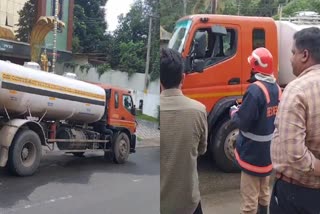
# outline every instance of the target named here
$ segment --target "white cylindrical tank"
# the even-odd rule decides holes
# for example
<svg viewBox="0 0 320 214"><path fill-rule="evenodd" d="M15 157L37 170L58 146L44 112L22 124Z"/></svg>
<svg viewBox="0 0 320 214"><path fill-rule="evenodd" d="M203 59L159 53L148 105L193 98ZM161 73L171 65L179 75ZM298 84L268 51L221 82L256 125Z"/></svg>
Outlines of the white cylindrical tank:
<svg viewBox="0 0 320 214"><path fill-rule="evenodd" d="M279 62L279 84L282 86L287 85L288 83L296 78L292 72L292 68L290 60L292 53L293 37L296 32L305 28L312 27L320 27L319 25L309 25L295 24L291 22L287 21L277 21L276 23L277 27L278 37Z"/></svg>
<svg viewBox="0 0 320 214"><path fill-rule="evenodd" d="M57 120L66 120L70 121L90 123L98 121L104 115L106 98L105 91L101 87L81 81L42 71L36 70L0 60L0 114L5 116L7 111L10 117L22 115L27 115L40 118L44 116L44 119Z"/></svg>

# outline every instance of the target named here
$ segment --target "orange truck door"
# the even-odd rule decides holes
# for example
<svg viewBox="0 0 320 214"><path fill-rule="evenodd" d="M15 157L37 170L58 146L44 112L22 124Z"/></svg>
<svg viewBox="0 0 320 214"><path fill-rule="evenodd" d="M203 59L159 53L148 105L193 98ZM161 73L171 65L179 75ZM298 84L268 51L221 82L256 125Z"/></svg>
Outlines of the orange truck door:
<svg viewBox="0 0 320 214"><path fill-rule="evenodd" d="M134 108L132 100L130 94L124 94L123 92L115 90L112 90L112 96L111 103L108 105L113 105L110 109L110 124L117 127L124 127L130 130L130 131L132 135L135 131L135 117L131 112L131 108Z"/></svg>
<svg viewBox="0 0 320 214"><path fill-rule="evenodd" d="M136 121L135 120L135 116L132 112L132 109L135 108L134 105L133 100L130 94L126 94L124 92L121 96L121 103L123 111L122 110L121 118L124 123L125 123L127 128L130 129L130 132L133 133L135 132Z"/></svg>
<svg viewBox="0 0 320 214"><path fill-rule="evenodd" d="M240 25L222 24L221 26L225 27L227 31L227 35L216 35L209 30L216 23L198 23L190 33L189 40L193 40L196 34L200 32L203 32L207 34L207 50L205 60L205 70L201 73L193 73L187 75L183 86L183 90L184 94L201 102L207 107L207 111L209 112L217 101L224 97L241 95L242 93L241 89L242 75L242 62L243 64L241 41L242 37ZM190 41L186 43L193 43ZM189 47L189 53L191 47Z"/></svg>

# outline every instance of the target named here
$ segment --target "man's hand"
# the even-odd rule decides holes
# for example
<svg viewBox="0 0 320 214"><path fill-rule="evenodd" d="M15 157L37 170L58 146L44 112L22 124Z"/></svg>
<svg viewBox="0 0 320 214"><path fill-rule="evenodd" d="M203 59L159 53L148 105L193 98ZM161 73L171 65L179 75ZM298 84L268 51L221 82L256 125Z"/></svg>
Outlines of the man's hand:
<svg viewBox="0 0 320 214"><path fill-rule="evenodd" d="M231 119L234 114L235 113L239 110L239 106L234 105L230 107L230 110L229 112Z"/></svg>

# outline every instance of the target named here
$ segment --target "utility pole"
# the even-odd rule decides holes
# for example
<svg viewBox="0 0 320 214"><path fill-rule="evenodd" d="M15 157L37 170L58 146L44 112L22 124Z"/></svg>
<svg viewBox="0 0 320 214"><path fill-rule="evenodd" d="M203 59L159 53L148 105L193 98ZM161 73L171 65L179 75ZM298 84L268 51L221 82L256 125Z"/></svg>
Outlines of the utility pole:
<svg viewBox="0 0 320 214"><path fill-rule="evenodd" d="M144 93L147 94L147 86L149 70L150 55L151 43L151 39L152 23L152 17L150 14L149 19L149 29L148 36L147 53L146 65L145 72L144 89Z"/></svg>
<svg viewBox="0 0 320 214"><path fill-rule="evenodd" d="M184 7L183 15L186 16L187 14L187 0L183 0L183 9Z"/></svg>
<svg viewBox="0 0 320 214"><path fill-rule="evenodd" d="M54 25L53 42L53 51L52 68L52 73L55 73L56 55L57 51L56 45L57 47L57 28L58 18L58 14L59 0L55 0L55 4L54 21Z"/></svg>
<svg viewBox="0 0 320 214"><path fill-rule="evenodd" d="M220 0L212 0L211 3L211 12L212 14L216 14L217 13L218 5L218 1Z"/></svg>
<svg viewBox="0 0 320 214"><path fill-rule="evenodd" d="M211 3L211 12L212 14L216 14L217 13L216 9L217 11L217 2L216 1L218 0L212 0Z"/></svg>
<svg viewBox="0 0 320 214"><path fill-rule="evenodd" d="M279 20L283 19L282 18L282 9L283 11L282 5L279 5Z"/></svg>
<svg viewBox="0 0 320 214"><path fill-rule="evenodd" d="M240 14L240 0L237 0L238 4L237 3L238 11L238 17Z"/></svg>

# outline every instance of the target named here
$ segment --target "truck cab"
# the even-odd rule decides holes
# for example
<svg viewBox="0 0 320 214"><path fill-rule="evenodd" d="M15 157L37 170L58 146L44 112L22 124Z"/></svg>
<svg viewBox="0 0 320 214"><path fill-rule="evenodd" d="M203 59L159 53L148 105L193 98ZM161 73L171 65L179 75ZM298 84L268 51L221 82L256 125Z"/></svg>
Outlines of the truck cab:
<svg viewBox="0 0 320 214"><path fill-rule="evenodd" d="M107 84L95 83L97 85L103 88L106 92L107 105L106 106L106 126L112 130L116 134L112 139L116 141L119 135L125 134L130 142L130 148L125 149L129 149L130 153L135 152L136 141L136 137L135 133L136 131L135 106L133 102L132 96L130 91L125 89L113 86ZM126 137L122 138L126 140ZM124 144L121 146L125 146Z"/></svg>
<svg viewBox="0 0 320 214"><path fill-rule="evenodd" d="M248 63L247 59L253 50L259 47L264 47L270 50L274 58L274 74L277 79L278 67L278 57L277 28L275 22L272 18L260 17L248 17L220 15L209 15L203 14L184 17L177 22L171 39L167 47L176 50L181 53L185 63L185 68L186 78L184 82L182 90L185 95L201 102L206 106L208 114L208 121L209 135L208 150L213 156L218 167L227 173L239 170L234 161L234 147L235 137L239 132L231 122L229 116L229 108L240 100L245 92L249 84L247 81L250 77L251 68Z"/></svg>

